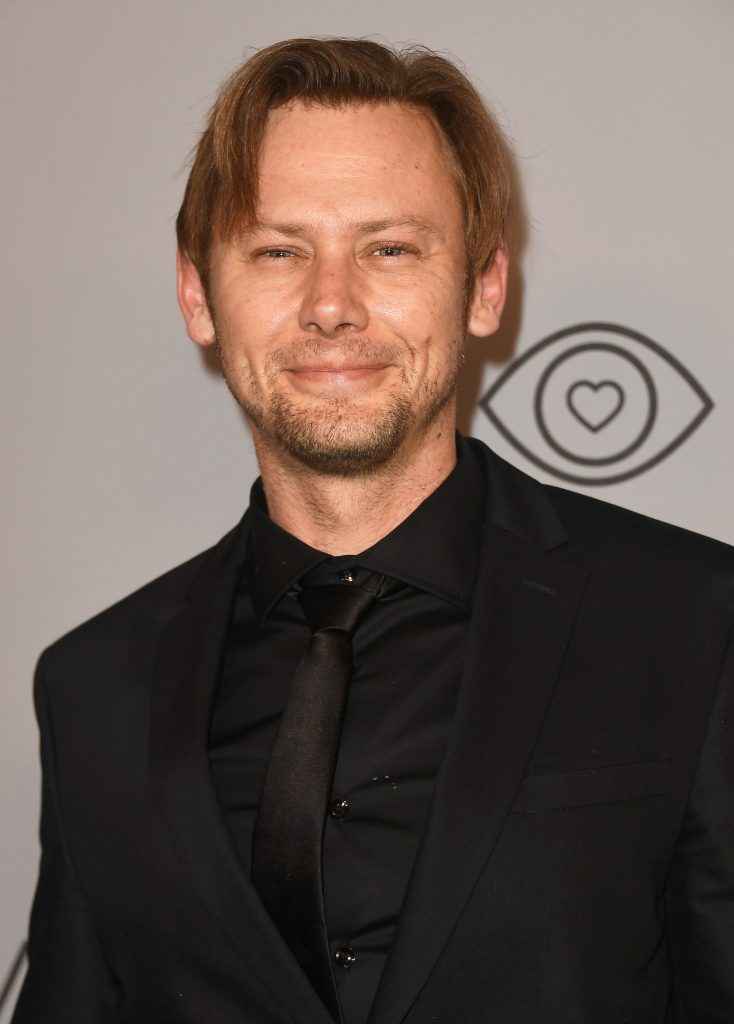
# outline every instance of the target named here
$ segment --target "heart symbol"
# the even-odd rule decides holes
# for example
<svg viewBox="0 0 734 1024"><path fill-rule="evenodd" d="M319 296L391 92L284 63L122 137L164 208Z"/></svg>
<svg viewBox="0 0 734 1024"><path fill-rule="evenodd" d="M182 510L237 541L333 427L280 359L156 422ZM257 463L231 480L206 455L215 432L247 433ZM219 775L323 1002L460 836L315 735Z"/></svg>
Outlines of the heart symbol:
<svg viewBox="0 0 734 1024"><path fill-rule="evenodd" d="M582 380L572 385L567 392L566 399L569 408L576 418L588 429L593 432L598 432L619 414L624 404L625 399L624 392L620 385L613 381L605 380L595 384L590 381Z"/></svg>

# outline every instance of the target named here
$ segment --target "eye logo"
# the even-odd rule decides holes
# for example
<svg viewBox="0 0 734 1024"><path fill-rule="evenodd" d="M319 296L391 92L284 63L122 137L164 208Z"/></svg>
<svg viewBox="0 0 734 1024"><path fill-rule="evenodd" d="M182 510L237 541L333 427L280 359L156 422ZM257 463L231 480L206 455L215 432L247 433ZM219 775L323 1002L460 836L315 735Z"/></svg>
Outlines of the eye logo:
<svg viewBox="0 0 734 1024"><path fill-rule="evenodd" d="M527 459L563 480L584 485L612 484L634 477L662 461L688 438L713 408L713 401L689 371L660 345L636 331L608 323L586 323L566 328L540 341L510 365L481 399L480 406L493 424Z"/></svg>

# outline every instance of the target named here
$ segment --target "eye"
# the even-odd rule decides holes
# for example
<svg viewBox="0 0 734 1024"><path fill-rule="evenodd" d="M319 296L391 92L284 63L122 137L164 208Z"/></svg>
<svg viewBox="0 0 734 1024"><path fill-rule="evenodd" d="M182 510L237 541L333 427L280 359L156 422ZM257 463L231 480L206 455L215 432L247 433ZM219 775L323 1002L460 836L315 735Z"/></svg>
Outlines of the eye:
<svg viewBox="0 0 734 1024"><path fill-rule="evenodd" d="M288 250L276 248L277 249L269 249L259 254L272 259L281 259L286 257L290 257L294 254Z"/></svg>
<svg viewBox="0 0 734 1024"><path fill-rule="evenodd" d="M542 340L517 359L496 379L479 404L494 426L529 460L562 480L585 485L613 484L636 476L665 459L693 433L714 406L710 397L688 370L659 344L631 329L608 323L589 323L569 327Z"/></svg>
<svg viewBox="0 0 734 1024"><path fill-rule="evenodd" d="M416 251L404 243L394 242L386 242L370 250L370 254L379 256L383 258L390 259L399 257Z"/></svg>

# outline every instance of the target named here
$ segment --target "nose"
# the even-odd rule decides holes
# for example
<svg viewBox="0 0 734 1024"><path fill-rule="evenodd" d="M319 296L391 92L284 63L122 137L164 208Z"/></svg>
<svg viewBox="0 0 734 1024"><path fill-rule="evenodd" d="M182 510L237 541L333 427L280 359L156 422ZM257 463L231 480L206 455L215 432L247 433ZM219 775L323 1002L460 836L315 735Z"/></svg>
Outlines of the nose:
<svg viewBox="0 0 734 1024"><path fill-rule="evenodd" d="M363 294L363 287L359 279L360 271L352 257L332 255L316 257L309 271L299 314L299 325L303 330L319 333L328 338L335 338L345 331L361 331L367 328L368 313Z"/></svg>

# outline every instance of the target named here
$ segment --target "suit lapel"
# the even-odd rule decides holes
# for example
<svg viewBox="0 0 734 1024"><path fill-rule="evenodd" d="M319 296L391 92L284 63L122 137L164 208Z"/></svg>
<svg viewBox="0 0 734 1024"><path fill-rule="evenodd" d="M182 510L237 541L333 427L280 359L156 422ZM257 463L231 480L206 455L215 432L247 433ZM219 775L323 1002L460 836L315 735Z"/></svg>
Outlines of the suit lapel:
<svg viewBox="0 0 734 1024"><path fill-rule="evenodd" d="M541 486L505 464L481 445L480 456L488 462L489 498L464 671L449 742L437 779L430 817L406 893L395 938L370 1017L373 1024L396 1024L405 1017L436 963L492 851L525 770L555 684L574 621L586 575L564 556L561 546L567 537Z"/></svg>
<svg viewBox="0 0 734 1024"><path fill-rule="evenodd" d="M329 1024L331 1019L272 922L242 868L217 797L208 762L207 747L211 705L215 695L237 582L244 560L249 525L244 521L212 550L192 588L189 599L165 626L159 641L152 695L150 749L151 774L157 801L176 848L202 898L255 976L290 1018L310 1024Z"/></svg>

